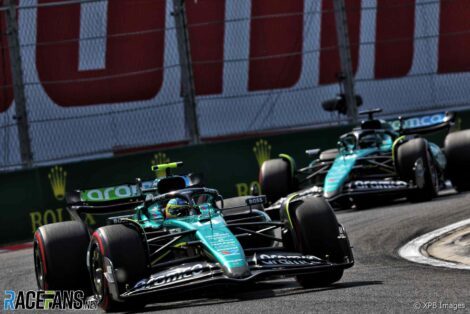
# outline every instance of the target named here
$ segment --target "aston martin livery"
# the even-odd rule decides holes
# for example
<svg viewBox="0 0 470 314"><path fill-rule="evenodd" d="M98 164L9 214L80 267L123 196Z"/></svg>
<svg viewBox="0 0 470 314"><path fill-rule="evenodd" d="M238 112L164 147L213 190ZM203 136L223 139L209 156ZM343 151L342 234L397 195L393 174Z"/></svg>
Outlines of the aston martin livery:
<svg viewBox="0 0 470 314"><path fill-rule="evenodd" d="M67 194L68 210L74 221L51 224L39 227L34 238L34 258L37 282L40 289L49 290L82 290L105 310L114 310L126 306L139 306L160 301L160 295L176 294L189 289L206 289L220 285L234 285L252 282L274 276L295 276L303 287L325 286L341 279L344 269L352 266L354 261L346 232L338 222L329 204L321 196L288 202L277 220L273 220L264 210L263 204L267 201L264 196L240 197L224 200L217 190L205 187L190 176L172 175L169 170L178 167L182 162L155 166L154 170L167 170L167 176L155 180L151 186L140 181L115 187L75 191ZM97 215L106 215L107 224L93 230L83 222L86 213Z"/></svg>
<svg viewBox="0 0 470 314"><path fill-rule="evenodd" d="M297 169L294 159L286 154L282 154L276 159L264 161L259 174L261 189L275 209L280 207L284 200L295 195L299 197L314 195L321 195L336 209L355 207L360 208L369 207L391 199L406 197L413 202L430 200L437 195L438 191L451 185L458 191L470 190L470 182L464 177L470 168L468 161L470 157L470 130L456 131L456 118L454 113L442 112L421 116L402 118L392 121L386 121L374 118L374 114L381 112L380 108L361 112L369 117L358 127L340 137L337 143L337 147L323 151L319 149L310 149L305 152L312 160L307 167ZM421 135L441 131L448 131L443 149Z"/></svg>

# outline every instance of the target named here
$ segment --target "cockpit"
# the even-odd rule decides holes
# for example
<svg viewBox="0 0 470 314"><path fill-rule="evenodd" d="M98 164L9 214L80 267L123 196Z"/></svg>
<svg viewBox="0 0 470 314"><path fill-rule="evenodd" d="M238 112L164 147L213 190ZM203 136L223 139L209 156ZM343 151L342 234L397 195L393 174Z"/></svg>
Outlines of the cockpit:
<svg viewBox="0 0 470 314"><path fill-rule="evenodd" d="M393 143L394 139L394 134L384 130L358 130L345 134L340 137L338 144L340 150L352 151L358 149L376 148L381 149L386 149L391 147Z"/></svg>

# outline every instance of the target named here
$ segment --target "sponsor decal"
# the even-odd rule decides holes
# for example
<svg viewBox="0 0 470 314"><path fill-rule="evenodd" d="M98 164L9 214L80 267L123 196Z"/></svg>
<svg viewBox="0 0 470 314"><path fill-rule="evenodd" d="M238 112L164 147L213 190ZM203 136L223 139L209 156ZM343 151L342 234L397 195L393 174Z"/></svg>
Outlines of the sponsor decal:
<svg viewBox="0 0 470 314"><path fill-rule="evenodd" d="M3 311L26 310L98 310L98 302L93 300L86 299L84 292L79 290L75 291L53 291L49 290L41 291L35 291L31 290L27 291L23 291L5 290L4 292Z"/></svg>
<svg viewBox="0 0 470 314"><path fill-rule="evenodd" d="M208 263L198 263L193 265L185 267L179 267L155 274L152 275L149 279L145 279L137 283L134 288L139 289L152 288L165 285L187 280L196 278L201 276L206 275L211 273L210 266Z"/></svg>
<svg viewBox="0 0 470 314"><path fill-rule="evenodd" d="M253 152L257 162L260 169L263 163L271 158L271 153L272 147L269 142L263 139L259 139L261 140L256 141L253 147ZM236 191L236 195L243 196L250 195L251 191L254 190L258 191L262 193L259 182L256 180L249 182L241 182L235 184Z"/></svg>
<svg viewBox="0 0 470 314"><path fill-rule="evenodd" d="M47 178L50 184L52 194L57 201L57 208L34 209L30 210L29 214L30 218L30 223L32 234L37 230L37 228L43 225L70 220L69 216L65 210L65 199L67 178L70 177L63 167L59 166L54 166L48 171ZM85 216L85 222L91 226L97 224L92 214L87 213Z"/></svg>
<svg viewBox="0 0 470 314"><path fill-rule="evenodd" d="M254 257L259 265L270 266L294 266L311 265L315 265L319 264L323 262L322 260L314 256L308 255L297 255L293 254L287 255L278 253L274 254L260 254L256 259L256 256Z"/></svg>
<svg viewBox="0 0 470 314"><path fill-rule="evenodd" d="M127 198L135 197L140 195L136 185L120 185L118 186L108 187L86 190L82 191L81 196L82 201L108 201ZM142 183L142 188L145 189L151 188L153 184L153 181L146 181Z"/></svg>
<svg viewBox="0 0 470 314"><path fill-rule="evenodd" d="M257 196L259 197L254 197L246 199L246 203L249 207L250 206L261 204L265 204L266 202L266 197L264 196Z"/></svg>
<svg viewBox="0 0 470 314"><path fill-rule="evenodd" d="M220 252L224 255L234 255L239 254L239 251L236 249L232 250L224 250Z"/></svg>
<svg viewBox="0 0 470 314"><path fill-rule="evenodd" d="M347 184L346 188L353 191L360 190L358 191L369 190L378 190L382 189L386 190L395 189L399 189L408 187L407 183L403 181L376 180L368 181L363 181L359 180L357 181L353 181Z"/></svg>
<svg viewBox="0 0 470 314"><path fill-rule="evenodd" d="M134 196L138 196L139 194L137 190L137 186L123 185L119 185L121 186L93 189L82 192L82 200L87 201L104 201L120 199L125 198L129 198Z"/></svg>
<svg viewBox="0 0 470 314"><path fill-rule="evenodd" d="M418 117L404 118L404 124L403 129L410 129L427 127L440 124L445 121L446 113L437 113L430 115L426 115ZM394 120L390 122L390 123L395 130L400 130L400 120Z"/></svg>
<svg viewBox="0 0 470 314"><path fill-rule="evenodd" d="M66 188L66 183L67 173L63 168L59 166L52 167L48 175L49 180L53 194L56 199L60 201L64 200Z"/></svg>
<svg viewBox="0 0 470 314"><path fill-rule="evenodd" d="M264 162L265 161L270 159L271 151L271 146L266 140L262 139L259 139L255 144L253 148L254 153L259 166L260 168Z"/></svg>

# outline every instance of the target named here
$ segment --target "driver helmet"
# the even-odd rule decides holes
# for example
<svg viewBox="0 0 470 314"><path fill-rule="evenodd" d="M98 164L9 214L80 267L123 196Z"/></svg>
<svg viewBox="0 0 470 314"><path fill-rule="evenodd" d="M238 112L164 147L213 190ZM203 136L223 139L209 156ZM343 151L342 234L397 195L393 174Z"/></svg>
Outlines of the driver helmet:
<svg viewBox="0 0 470 314"><path fill-rule="evenodd" d="M178 217L187 216L190 214L190 210L191 208L187 201L183 199L179 198L175 198L170 200L167 204L165 208L164 215L165 213L165 218L174 218Z"/></svg>

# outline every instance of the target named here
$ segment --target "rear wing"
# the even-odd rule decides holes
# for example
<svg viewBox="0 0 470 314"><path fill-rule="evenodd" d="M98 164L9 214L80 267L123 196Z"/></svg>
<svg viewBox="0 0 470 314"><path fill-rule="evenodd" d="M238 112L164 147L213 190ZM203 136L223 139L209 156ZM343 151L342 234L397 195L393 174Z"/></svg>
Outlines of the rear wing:
<svg viewBox="0 0 470 314"><path fill-rule="evenodd" d="M185 176L175 176L160 178L153 180L141 181L137 178L136 183L125 184L91 189L77 190L66 193L66 202L69 209L81 212L102 214L120 211L130 210L143 203L147 194L159 194L169 192L167 191L159 191L162 189L179 189L187 187L197 187L202 185L202 174L190 174ZM179 187L173 184L176 179L179 183Z"/></svg>
<svg viewBox="0 0 470 314"><path fill-rule="evenodd" d="M105 187L85 190L77 190L66 193L66 200L68 208L76 211L89 213L104 214L113 212L131 210L143 202L145 195L143 186L150 190L154 181L146 181L142 183L142 188L137 184L124 184L116 186Z"/></svg>
<svg viewBox="0 0 470 314"><path fill-rule="evenodd" d="M153 188L153 180L141 182L141 187L138 186L138 183L130 184L125 184L114 186L105 187L83 190L77 190L66 193L66 200L68 205L92 203L112 203L121 201L127 199L133 199L142 195L142 190L147 190Z"/></svg>
<svg viewBox="0 0 470 314"><path fill-rule="evenodd" d="M389 121L389 122L393 129L401 134L405 135L412 134L423 134L435 132L445 129L450 129L454 125L456 118L456 114L453 112L440 112L432 114L407 117L400 117L396 120Z"/></svg>

